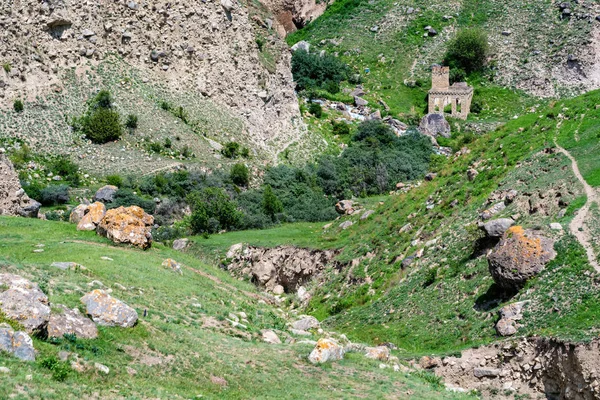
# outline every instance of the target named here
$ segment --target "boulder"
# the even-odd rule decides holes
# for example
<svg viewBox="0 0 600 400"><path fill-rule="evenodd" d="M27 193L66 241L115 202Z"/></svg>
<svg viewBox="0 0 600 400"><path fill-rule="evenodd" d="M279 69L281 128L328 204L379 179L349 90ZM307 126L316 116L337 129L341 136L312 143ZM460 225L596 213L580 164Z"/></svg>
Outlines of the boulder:
<svg viewBox="0 0 600 400"><path fill-rule="evenodd" d="M321 338L317 343L312 351L308 357L309 361L314 364L320 363L324 363L330 361L337 361L343 359L344 354L344 350L342 346L332 339L326 338Z"/></svg>
<svg viewBox="0 0 600 400"><path fill-rule="evenodd" d="M94 202L95 201L106 203L110 203L114 200L114 196L118 190L118 187L111 185L106 185L97 190L93 198Z"/></svg>
<svg viewBox="0 0 600 400"><path fill-rule="evenodd" d="M48 337L60 338L67 334L72 334L79 338L88 339L95 339L98 335L98 331L96 325L88 318L81 314L77 308L69 309L63 305L57 306L62 309L62 313L58 314L53 313L50 317L47 329Z"/></svg>
<svg viewBox="0 0 600 400"><path fill-rule="evenodd" d="M170 269L175 272L180 274L181 275L182 273L181 264L176 261L172 259L168 258L169 259L164 260L162 264L163 267Z"/></svg>
<svg viewBox="0 0 600 400"><path fill-rule="evenodd" d="M419 366L424 369L431 369L435 368L439 366L440 362L439 358L426 356L421 357L421 358L419 362Z"/></svg>
<svg viewBox="0 0 600 400"><path fill-rule="evenodd" d="M69 221L70 222L75 224L79 224L79 223L84 217L89 210L90 206L85 204L80 204L73 209L70 214Z"/></svg>
<svg viewBox="0 0 600 400"><path fill-rule="evenodd" d="M361 215L360 219L361 221L364 220L368 219L374 212L374 210L367 210Z"/></svg>
<svg viewBox="0 0 600 400"><path fill-rule="evenodd" d="M479 173L476 169L472 168L469 168L467 171L467 179L470 181L474 181L477 176Z"/></svg>
<svg viewBox="0 0 600 400"><path fill-rule="evenodd" d="M298 330L307 331L311 329L316 329L320 327L320 323L319 322L315 317L311 316L303 316L302 318L292 323L292 328Z"/></svg>
<svg viewBox="0 0 600 400"><path fill-rule="evenodd" d="M488 237L502 237L507 230L514 224L514 220L507 218L499 218L501 219L492 220L485 223L481 225L481 229L485 232Z"/></svg>
<svg viewBox="0 0 600 400"><path fill-rule="evenodd" d="M519 302L507 305L500 309L499 313L500 315L500 319L496 325L496 329L499 335L503 336L507 336L514 335L517 331L520 325L517 323L523 318L523 314L522 314L524 306L530 302L528 300Z"/></svg>
<svg viewBox="0 0 600 400"><path fill-rule="evenodd" d="M35 352L32 340L26 332L20 331L16 331L9 325L5 323L0 323L0 351L6 352L23 361L35 361Z"/></svg>
<svg viewBox="0 0 600 400"><path fill-rule="evenodd" d="M365 350L365 356L368 358L377 360L382 361L388 361L390 357L391 353L389 348L385 346L379 346L375 347L366 347Z"/></svg>
<svg viewBox="0 0 600 400"><path fill-rule="evenodd" d="M155 219L138 206L124 207L119 208L108 210L98 225L97 230L98 234L106 237L116 243L128 244L145 249L150 248L152 239L151 229Z"/></svg>
<svg viewBox="0 0 600 400"><path fill-rule="evenodd" d="M264 342L272 344L279 344L283 343L281 341L275 332L271 330L266 330L262 331L262 338Z"/></svg>
<svg viewBox="0 0 600 400"><path fill-rule="evenodd" d="M46 295L39 289L38 285L20 276L12 274L6 273L0 275L0 287L2 291L0 294L0 310L9 318L18 322L30 333L43 331L45 328L50 316L50 309Z"/></svg>
<svg viewBox="0 0 600 400"><path fill-rule="evenodd" d="M504 233L502 238L492 251L488 257L489 270L495 282L503 289L513 291L518 290L523 287L527 280L536 275L543 269L546 263L553 259L556 255L553 247L554 243L551 239L546 238L532 231L525 230L520 226L513 226Z"/></svg>
<svg viewBox="0 0 600 400"><path fill-rule="evenodd" d="M95 289L81 298L81 302L86 306L86 311L96 324L104 326L117 326L127 328L132 327L136 324L138 317L137 312L123 302L111 296L104 291L99 289Z"/></svg>
<svg viewBox="0 0 600 400"><path fill-rule="evenodd" d="M499 376L503 373L500 369L494 368L474 368L473 373L476 378L481 378L485 377L490 378L494 378Z"/></svg>
<svg viewBox="0 0 600 400"><path fill-rule="evenodd" d="M173 249L179 251L185 250L189 244L189 239L185 238L181 238L183 239L178 239L173 242Z"/></svg>
<svg viewBox="0 0 600 400"><path fill-rule="evenodd" d="M221 5L223 8L227 13L231 13L234 7L234 2L231 0L221 0Z"/></svg>
<svg viewBox="0 0 600 400"><path fill-rule="evenodd" d="M78 223L77 230L87 231L91 231L95 230L104 217L106 213L106 208L104 204L100 202L96 202L90 205L89 204L87 211L83 217Z"/></svg>
<svg viewBox="0 0 600 400"><path fill-rule="evenodd" d="M353 224L353 222L351 221L344 221L346 222L342 222L339 226L342 230L344 230L352 226Z"/></svg>
<svg viewBox="0 0 600 400"><path fill-rule="evenodd" d="M309 43L305 41L300 41L292 46L291 49L294 52L298 50L302 50L308 52L310 52L310 47L311 47L310 43Z"/></svg>
<svg viewBox="0 0 600 400"><path fill-rule="evenodd" d="M37 218L41 204L34 200L30 199L22 188L17 174L10 160L4 154L0 153L0 215L19 216L33 218Z"/></svg>
<svg viewBox="0 0 600 400"><path fill-rule="evenodd" d="M451 136L451 128L449 123L447 122L442 114L426 114L422 119L418 128L419 131L424 135L434 137L442 136L448 138Z"/></svg>
<svg viewBox="0 0 600 400"><path fill-rule="evenodd" d="M238 243L233 245L229 248L229 249L226 255L226 258L231 259L241 254L243 250L243 243Z"/></svg>
<svg viewBox="0 0 600 400"><path fill-rule="evenodd" d="M351 200L342 200L335 204L336 213L337 212L343 215L348 215L353 213L354 211L354 202Z"/></svg>
<svg viewBox="0 0 600 400"><path fill-rule="evenodd" d="M356 96L354 98L354 104L358 107L363 107L368 105L368 101L360 97Z"/></svg>

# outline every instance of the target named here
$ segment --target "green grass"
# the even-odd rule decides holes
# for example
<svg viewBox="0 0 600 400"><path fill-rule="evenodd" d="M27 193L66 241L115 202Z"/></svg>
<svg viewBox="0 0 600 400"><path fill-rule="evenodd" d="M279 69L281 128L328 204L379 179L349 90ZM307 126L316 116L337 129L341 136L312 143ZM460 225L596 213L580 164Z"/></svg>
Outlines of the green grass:
<svg viewBox="0 0 600 400"><path fill-rule="evenodd" d="M380 370L377 362L354 356L326 368L311 365L304 359L311 349L311 345L265 345L258 340L259 330L264 328L285 329L286 314L260 301L251 285L234 279L218 268L200 263L192 254L178 253L159 245L147 251L115 246L92 232L77 232L72 224L18 218L0 217L0 270L22 275L37 283L48 295L51 303L82 308L78 298L91 289L88 283L98 281L113 289L112 295L134 307L140 316L137 326L131 329L100 327L99 339L92 340L75 340L68 338L52 341L34 337L38 361L31 363L20 362L5 355L0 355L0 365L8 367L11 372L3 375L0 397L59 399L88 397L141 399L145 398L184 399L201 397L210 399L269 398L352 398L366 396L370 398L398 398L408 391L414 393L414 398L464 398L443 391L423 379L393 372L391 368ZM92 370L80 373L66 369L62 363L53 361L60 351L76 352L80 359L91 364L101 363L111 368L108 376ZM243 311L248 314L248 330L232 328L224 319L229 313ZM169 256L185 265L183 277L163 268L160 263ZM49 265L55 261L74 261L87 267L82 271L62 271ZM226 387L213 383L214 377L226 379ZM33 253L39 243L45 245L42 253ZM203 322L212 319L216 327L203 326ZM128 368L136 369L137 375L129 375ZM100 257L110 257L115 261L105 261ZM199 270L202 274L195 273L191 268Z"/></svg>

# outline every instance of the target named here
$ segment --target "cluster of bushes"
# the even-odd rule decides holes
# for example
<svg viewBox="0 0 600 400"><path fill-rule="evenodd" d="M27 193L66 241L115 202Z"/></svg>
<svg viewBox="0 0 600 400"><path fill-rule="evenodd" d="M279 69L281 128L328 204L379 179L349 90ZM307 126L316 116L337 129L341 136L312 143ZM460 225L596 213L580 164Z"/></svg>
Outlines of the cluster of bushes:
<svg viewBox="0 0 600 400"><path fill-rule="evenodd" d="M227 158L234 159L239 157L248 158L250 157L250 152L248 148L240 145L238 142L233 141L226 143L222 150L221 149L221 154Z"/></svg>
<svg viewBox="0 0 600 400"><path fill-rule="evenodd" d="M242 163L234 164L229 171L220 170L210 174L194 171L181 171L137 179L110 177L111 182L118 183L120 188L115 197L115 202L108 207L135 204L155 215L157 223L166 226L156 231L157 237L167 239L189 232L206 235L224 230L259 229L283 222L308 221L312 222L331 220L337 216L334 206L339 199L384 193L395 188L397 182L418 178L426 173L432 152L431 141L415 132L398 138L389 126L378 121L371 121L361 124L351 139L350 145L339 157L323 156L314 163L301 167L281 165L266 170L261 187L250 188L250 170ZM151 199L157 197L163 199L158 205ZM181 219L182 223L166 227ZM345 132L341 125L337 130Z"/></svg>
<svg viewBox="0 0 600 400"><path fill-rule="evenodd" d="M451 68L451 75L450 77L453 82L464 81L467 76L472 73L481 71L485 68L489 51L488 38L486 33L482 30L477 28L467 29L458 32L457 36L449 43L444 62Z"/></svg>
<svg viewBox="0 0 600 400"><path fill-rule="evenodd" d="M348 66L335 57L327 54L323 55L310 53L304 50L298 50L293 53L291 63L293 76L298 90L304 90L320 88L334 94L340 91L340 83L348 78L349 72Z"/></svg>
<svg viewBox="0 0 600 400"><path fill-rule="evenodd" d="M92 99L88 103L88 110L83 116L73 119L71 124L74 130L82 133L95 144L102 144L120 139L124 130L124 126L132 130L138 127L138 117L132 114L128 115L123 126L120 114L114 107L114 101L109 91L102 90Z"/></svg>

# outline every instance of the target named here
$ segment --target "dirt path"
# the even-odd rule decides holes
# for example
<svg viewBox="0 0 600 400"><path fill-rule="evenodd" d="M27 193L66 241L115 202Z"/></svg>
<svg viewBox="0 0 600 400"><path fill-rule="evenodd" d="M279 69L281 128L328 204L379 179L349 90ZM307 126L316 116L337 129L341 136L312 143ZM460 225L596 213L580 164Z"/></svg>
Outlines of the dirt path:
<svg viewBox="0 0 600 400"><path fill-rule="evenodd" d="M594 203L600 205L600 199L596 190L586 182L580 172L576 161L572 155L565 149L558 145L555 138L554 142L559 151L570 159L572 164L572 169L575 175L584 187L587 198L586 204L579 210L569 226L571 232L578 240L585 249L588 257L589 262L597 272L600 272L600 267L598 263L593 249L591 243L591 239L589 231L584 229L584 225L587 220L591 205Z"/></svg>

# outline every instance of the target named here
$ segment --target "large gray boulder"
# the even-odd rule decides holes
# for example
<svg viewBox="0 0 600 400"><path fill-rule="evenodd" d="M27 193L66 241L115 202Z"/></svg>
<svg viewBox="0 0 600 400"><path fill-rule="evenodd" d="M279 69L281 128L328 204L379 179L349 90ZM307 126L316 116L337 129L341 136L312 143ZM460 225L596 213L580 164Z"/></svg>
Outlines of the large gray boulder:
<svg viewBox="0 0 600 400"><path fill-rule="evenodd" d="M507 218L499 218L501 219L492 220L481 225L480 228L485 232L488 237L502 237L505 232L514 224L514 220Z"/></svg>
<svg viewBox="0 0 600 400"><path fill-rule="evenodd" d="M32 340L26 332L20 331L16 331L9 325L3 322L0 326L0 351L6 352L23 361L35 361L35 352Z"/></svg>
<svg viewBox="0 0 600 400"><path fill-rule="evenodd" d="M118 190L118 187L111 185L108 185L101 187L96 193L93 198L94 201L98 201L104 203L109 203L113 201L114 200L114 196Z"/></svg>
<svg viewBox="0 0 600 400"><path fill-rule="evenodd" d="M418 128L419 131L424 135L434 137L442 136L448 138L451 136L451 128L449 123L447 122L442 114L426 114L422 119Z"/></svg>
<svg viewBox="0 0 600 400"><path fill-rule="evenodd" d="M43 331L45 328L50 316L50 309L47 296L39 289L38 285L18 275L6 273L0 275L0 311L7 317L18 322L30 333Z"/></svg>
<svg viewBox="0 0 600 400"><path fill-rule="evenodd" d="M310 43L309 43L305 41L300 41L292 46L291 49L294 52L298 50L307 51L305 52L310 52L310 47L311 47Z"/></svg>
<svg viewBox="0 0 600 400"><path fill-rule="evenodd" d="M107 326L117 326L127 328L132 327L136 324L138 317L137 311L121 301L114 298L104 291L99 289L96 289L82 297L81 301L86 307L86 312L98 325Z"/></svg>
<svg viewBox="0 0 600 400"><path fill-rule="evenodd" d="M311 316L303 316L302 318L292 323L292 328L298 330L307 331L311 329L316 329L320 327L320 323L319 322L315 317Z"/></svg>
<svg viewBox="0 0 600 400"><path fill-rule="evenodd" d="M63 305L59 305L58 308L62 309L62 313L53 313L50 317L47 329L48 337L60 338L67 334L72 334L79 338L88 339L95 339L98 335L98 331L96 326L93 321L81 314L77 308L69 309Z"/></svg>
<svg viewBox="0 0 600 400"><path fill-rule="evenodd" d="M556 256L553 246L554 244L553 240L544 237L530 230L525 230L520 226L513 226L506 231L498 244L497 244L488 257L489 270L494 280L501 288L511 291L516 291L522 288L529 279L536 275L544 268L546 264Z"/></svg>

